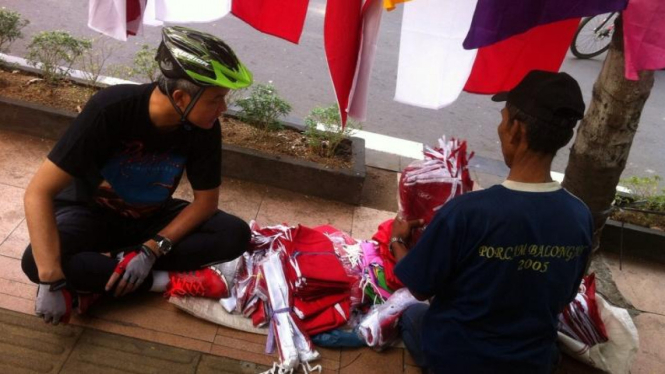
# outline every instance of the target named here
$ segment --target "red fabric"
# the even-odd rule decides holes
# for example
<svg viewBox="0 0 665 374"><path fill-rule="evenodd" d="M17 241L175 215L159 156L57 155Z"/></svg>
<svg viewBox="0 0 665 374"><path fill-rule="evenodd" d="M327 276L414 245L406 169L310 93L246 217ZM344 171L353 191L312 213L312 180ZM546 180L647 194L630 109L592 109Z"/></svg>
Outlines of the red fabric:
<svg viewBox="0 0 665 374"><path fill-rule="evenodd" d="M268 320L265 311L265 305L264 301L259 301L256 308L252 314L251 315L252 322L255 327L261 327L267 324Z"/></svg>
<svg viewBox="0 0 665 374"><path fill-rule="evenodd" d="M464 89L468 92L482 94L493 94L498 92L507 91L515 87L530 70L559 71L580 20L576 18L536 27L522 34L517 35L487 47L482 47L478 51L471 74Z"/></svg>
<svg viewBox="0 0 665 374"><path fill-rule="evenodd" d="M303 28L307 11L309 0L233 0L231 12L237 17L261 32L276 36L291 42L298 44Z"/></svg>
<svg viewBox="0 0 665 374"><path fill-rule="evenodd" d="M287 281L291 286L295 295L308 300L317 298L326 295L348 292L355 279L348 276L341 262L334 251L333 243L322 233L304 226L299 226L295 231L292 244L287 247L288 258L284 268Z"/></svg>
<svg viewBox="0 0 665 374"><path fill-rule="evenodd" d="M346 324L350 314L350 302L348 299L338 303L340 307L336 308L334 306L330 306L320 313L306 319L300 320L298 318L294 318L299 326L301 326L310 335L314 335L337 328ZM339 308L343 311L344 315L340 315Z"/></svg>
<svg viewBox="0 0 665 374"><path fill-rule="evenodd" d="M324 24L324 43L329 69L341 115L342 127L346 125L348 101L356 70L361 38L362 22L361 12L362 0L328 0Z"/></svg>
<svg viewBox="0 0 665 374"><path fill-rule="evenodd" d="M301 299L296 296L293 300L293 308L295 313L299 318L304 319L311 317L338 303L342 302L349 299L349 294L347 291L346 293L342 293L327 295L318 298L310 301Z"/></svg>
<svg viewBox="0 0 665 374"><path fill-rule="evenodd" d="M607 341L608 339L606 328L599 312L595 296L596 292L595 279L595 273L589 275L584 277L580 288L584 291L579 293L575 299L564 309L559 317L560 323L559 330L569 336L590 346Z"/></svg>
<svg viewBox="0 0 665 374"><path fill-rule="evenodd" d="M394 271L395 263L396 265L395 259L389 250L388 246L391 236L393 219L389 219L379 225L378 230L371 239L379 243L379 254L383 261L384 271L386 282L390 289L397 290L404 287L401 281L395 276Z"/></svg>
<svg viewBox="0 0 665 374"><path fill-rule="evenodd" d="M141 5L140 0L126 0L126 21L128 25L127 31L127 35L135 36L138 30L135 30L130 27L131 23L136 21L142 17L142 9Z"/></svg>

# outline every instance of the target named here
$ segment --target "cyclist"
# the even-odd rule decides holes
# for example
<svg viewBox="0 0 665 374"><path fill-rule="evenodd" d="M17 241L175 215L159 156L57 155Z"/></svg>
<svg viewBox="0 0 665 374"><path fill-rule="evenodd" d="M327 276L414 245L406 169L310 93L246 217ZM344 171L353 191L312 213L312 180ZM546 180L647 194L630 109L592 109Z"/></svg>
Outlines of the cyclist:
<svg viewBox="0 0 665 374"><path fill-rule="evenodd" d="M182 27L163 28L161 43L156 57L162 74L157 83L113 86L97 92L50 152L28 186L24 197L26 218L31 242L23 255L22 267L29 279L38 284L36 313L50 323L67 322L72 307L83 313L88 305L103 293L121 296L134 291L166 291L166 295L191 295L219 298L225 297L228 292L225 280L208 266L237 258L247 249L251 231L243 220L217 209L221 176L221 130L218 118L226 109L225 97L230 90L250 86L253 77L228 45L213 35ZM193 192L192 203L172 197L185 171Z"/></svg>

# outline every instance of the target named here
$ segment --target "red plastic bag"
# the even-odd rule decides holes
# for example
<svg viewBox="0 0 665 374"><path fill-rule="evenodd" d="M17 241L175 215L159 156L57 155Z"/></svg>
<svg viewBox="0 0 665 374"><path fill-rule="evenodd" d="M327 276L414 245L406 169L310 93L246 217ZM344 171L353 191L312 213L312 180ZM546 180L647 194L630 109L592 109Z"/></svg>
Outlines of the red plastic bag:
<svg viewBox="0 0 665 374"><path fill-rule="evenodd" d="M426 225L430 223L436 212L447 202L455 197L472 190L473 184L468 169L468 160L473 157L473 153L467 157L467 146L466 141L457 140L453 138L448 142L443 136L439 141L439 147L435 148L426 147L424 153L425 159L412 162L402 173L399 184L400 208L400 214L407 220L423 219ZM411 237L411 246L417 242L425 227L415 231Z"/></svg>
<svg viewBox="0 0 665 374"><path fill-rule="evenodd" d="M572 338L591 346L608 341L608 337L605 326L601 318L596 301L595 290L595 274L593 273L584 277L580 285L579 292L576 297L562 312L559 316L559 331Z"/></svg>

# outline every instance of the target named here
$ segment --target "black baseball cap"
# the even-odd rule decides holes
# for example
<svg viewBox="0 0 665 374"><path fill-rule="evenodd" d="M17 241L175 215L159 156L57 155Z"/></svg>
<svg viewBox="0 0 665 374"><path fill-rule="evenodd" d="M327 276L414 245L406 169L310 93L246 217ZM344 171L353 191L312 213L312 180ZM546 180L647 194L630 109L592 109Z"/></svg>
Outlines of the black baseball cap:
<svg viewBox="0 0 665 374"><path fill-rule="evenodd" d="M491 99L496 102L506 101L523 112L551 124L558 125L566 125L574 127L577 121L584 117L585 106L578 82L568 74L563 72L553 72L534 70L528 73L512 90L495 94Z"/></svg>

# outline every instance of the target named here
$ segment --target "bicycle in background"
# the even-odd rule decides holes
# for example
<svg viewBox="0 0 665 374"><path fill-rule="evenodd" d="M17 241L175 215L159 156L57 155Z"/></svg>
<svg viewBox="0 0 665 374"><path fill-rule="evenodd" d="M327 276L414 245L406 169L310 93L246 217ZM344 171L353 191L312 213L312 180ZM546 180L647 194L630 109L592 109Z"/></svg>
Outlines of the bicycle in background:
<svg viewBox="0 0 665 374"><path fill-rule="evenodd" d="M609 47L610 42L615 29L614 21L620 12L613 12L584 18L580 24L574 36L570 49L574 56L581 59L589 59L601 54L606 51Z"/></svg>

